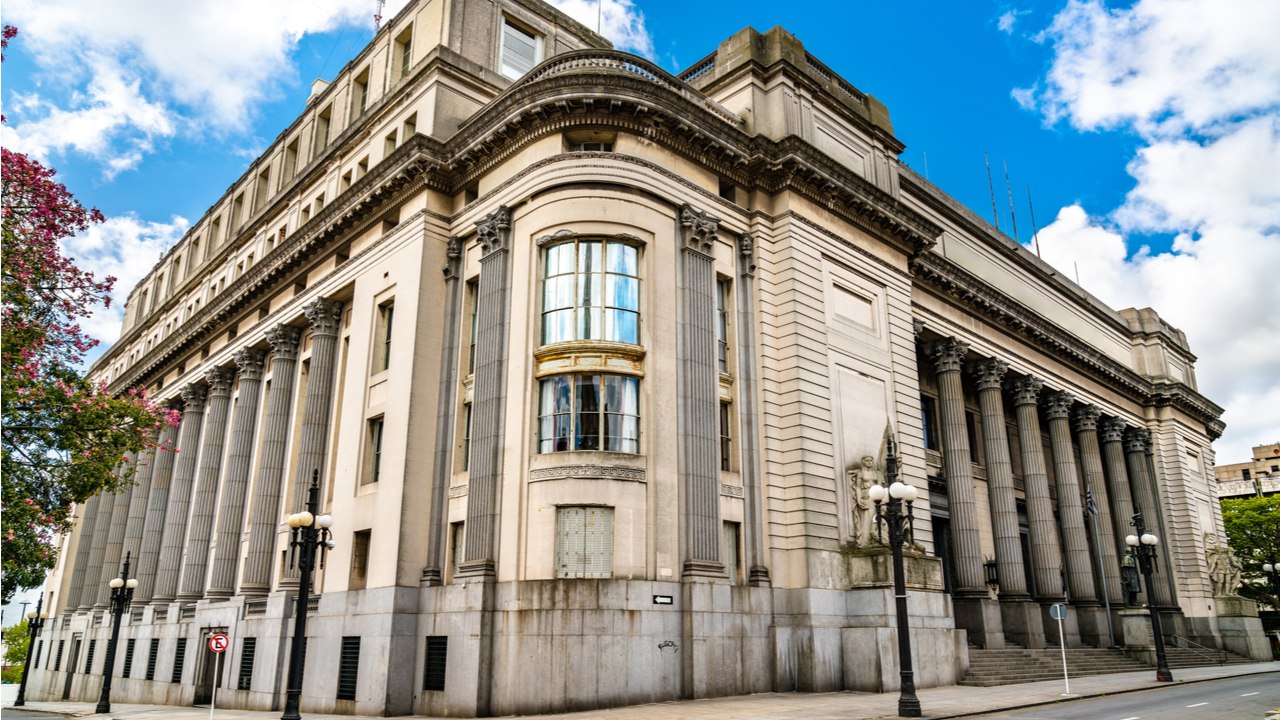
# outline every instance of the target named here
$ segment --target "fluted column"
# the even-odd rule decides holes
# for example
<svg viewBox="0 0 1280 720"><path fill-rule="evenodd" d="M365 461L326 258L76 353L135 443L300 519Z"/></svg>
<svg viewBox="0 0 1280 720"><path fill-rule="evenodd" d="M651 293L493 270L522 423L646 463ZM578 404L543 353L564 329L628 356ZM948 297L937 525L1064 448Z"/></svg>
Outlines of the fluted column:
<svg viewBox="0 0 1280 720"><path fill-rule="evenodd" d="M956 574L956 588L959 593L986 594L976 503L961 375L961 368L969 346L953 337L930 344L926 350L934 363L939 390L941 430L943 445L943 464L951 516L951 532L954 551L953 562Z"/></svg>
<svg viewBox="0 0 1280 720"><path fill-rule="evenodd" d="M234 594L244 518L256 427L265 353L260 350L245 347L233 355L239 373L238 394L234 409L217 523L217 531L210 581L206 596L212 598L226 598Z"/></svg>
<svg viewBox="0 0 1280 720"><path fill-rule="evenodd" d="M157 447L153 453L154 467L151 472L151 480L146 511L146 520L139 550L136 576L139 582L134 597L134 603L145 604L152 599L155 588L159 558L166 524L166 513L176 457L175 446L178 435L178 427L166 425L161 429Z"/></svg>
<svg viewBox="0 0 1280 720"><path fill-rule="evenodd" d="M504 442L508 328L510 313L510 209L502 206L476 224L482 257L476 309L476 336L473 398L471 455L465 533L464 560L458 570L459 577L493 577L496 571L496 536L500 510L501 452Z"/></svg>
<svg viewBox="0 0 1280 720"><path fill-rule="evenodd" d="M1081 454L1081 467L1086 488L1092 495L1097 512L1094 519L1097 535L1098 553L1101 557L1101 575L1105 580L1105 596L1114 605L1119 605L1123 600L1118 550L1113 528L1110 497L1107 489L1097 429L1100 412L1095 405L1086 405L1077 409L1074 418L1074 427Z"/></svg>
<svg viewBox="0 0 1280 720"><path fill-rule="evenodd" d="M85 585L81 598L80 607L84 609L105 607L106 603L98 601L100 576L115 505L117 497L114 493L103 491L99 493L98 520L94 528L93 543L90 548L89 560L84 581Z"/></svg>
<svg viewBox="0 0 1280 720"><path fill-rule="evenodd" d="M1015 599L1028 596L1024 570L1014 483L1002 394L1002 384L1008 365L996 358L971 365L971 373L975 379L981 411L990 505L1001 599Z"/></svg>
<svg viewBox="0 0 1280 720"><path fill-rule="evenodd" d="M757 398L756 342L755 338L754 249L755 243L752 235L743 232L738 239L737 329L738 351L738 401L737 415L740 420L741 473L745 498L744 529L749 585L766 587L771 581L765 559L765 528L763 518L763 494L760 487L758 447L759 409Z"/></svg>
<svg viewBox="0 0 1280 720"><path fill-rule="evenodd" d="M1055 469L1060 526L1064 545L1068 585L1073 603L1096 603L1098 596L1096 591L1087 533L1084 525L1082 496L1078 470L1075 460L1070 427L1070 413L1075 401L1073 396L1065 392L1055 392L1046 399L1045 408Z"/></svg>
<svg viewBox="0 0 1280 720"><path fill-rule="evenodd" d="M1008 387L1014 402L1019 436L1035 583L1035 597L1042 601L1056 601L1063 597L1061 578L1062 560L1058 537L1058 530L1049 489L1047 469L1042 446L1037 400L1043 382L1035 378L1025 377L1008 382Z"/></svg>
<svg viewBox="0 0 1280 720"><path fill-rule="evenodd" d="M141 544L145 528L151 483L154 469L155 448L149 448L138 457L134 479L135 483L132 490L121 553L130 555L133 559L135 572L140 559ZM139 576L134 572L133 577Z"/></svg>
<svg viewBox="0 0 1280 720"><path fill-rule="evenodd" d="M161 604L172 602L176 596L191 499L192 487L195 477L206 394L206 386L191 384L182 389L184 408L179 432L174 469L165 514L165 520L152 603Z"/></svg>
<svg viewBox="0 0 1280 720"><path fill-rule="evenodd" d="M1124 538L1129 534L1134 510L1131 485L1128 475L1123 444L1123 435L1126 425L1122 420L1112 417L1100 421L1100 437L1107 476L1113 533L1113 538L1117 548L1124 551Z"/></svg>
<svg viewBox="0 0 1280 720"><path fill-rule="evenodd" d="M446 304L444 318L437 409L436 431L427 543L428 553L421 580L424 585L437 586L443 583L445 562L447 507L448 502L447 491L452 476L455 417L457 406L458 367L461 360L459 348L462 296L460 273L463 256L464 240L460 237L451 237L448 243L446 266L444 270Z"/></svg>
<svg viewBox="0 0 1280 720"><path fill-rule="evenodd" d="M209 386L207 411L189 523L185 558L178 601L185 603L193 602L203 597L204 593L219 482L224 454L231 389L235 374L231 368L215 368L206 374L205 379Z"/></svg>
<svg viewBox="0 0 1280 720"><path fill-rule="evenodd" d="M723 576L725 571L720 558L719 469L717 440L718 386L715 325L716 315L714 248L719 220L685 205L680 212L678 230L680 243L678 288L680 312L677 357L680 393L677 406L678 430L681 441L679 456L679 486L684 490L684 502L681 510L685 549L684 576Z"/></svg>
<svg viewBox="0 0 1280 720"><path fill-rule="evenodd" d="M268 331L265 336L272 348L271 389L263 424L262 435L250 524L248 549L241 587L241 594L256 596L265 595L270 591L277 530L281 520L280 498L284 479L293 398L297 375L297 363L300 332L298 328L282 324Z"/></svg>
<svg viewBox="0 0 1280 720"><path fill-rule="evenodd" d="M1124 441L1127 467L1134 495L1135 510L1143 513L1146 529L1159 537L1158 558L1152 578L1153 582L1156 605L1160 607L1171 607L1173 602L1169 587L1169 561L1167 547L1169 539L1163 531L1162 510L1155 478L1147 458L1150 447L1150 433L1145 428L1130 428L1125 431Z"/></svg>
<svg viewBox="0 0 1280 720"><path fill-rule="evenodd" d="M124 537L134 488L130 485L122 491L115 493L111 519L98 579L98 589L95 607L108 607L110 602L110 581L118 575ZM116 472L120 475L127 475L131 472L128 467L133 458L127 455Z"/></svg>
<svg viewBox="0 0 1280 720"><path fill-rule="evenodd" d="M78 521L79 525L79 536L76 556L74 561L70 591L63 604L64 611L72 612L80 608L85 586L86 571L90 563L90 553L95 532L101 498L96 494L80 505ZM92 603L85 603L85 608Z"/></svg>

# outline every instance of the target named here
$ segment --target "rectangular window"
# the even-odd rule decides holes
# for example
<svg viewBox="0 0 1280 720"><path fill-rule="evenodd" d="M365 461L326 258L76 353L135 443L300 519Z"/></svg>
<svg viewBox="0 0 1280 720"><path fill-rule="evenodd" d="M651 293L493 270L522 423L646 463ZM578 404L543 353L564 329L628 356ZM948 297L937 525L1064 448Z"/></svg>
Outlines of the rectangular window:
<svg viewBox="0 0 1280 720"><path fill-rule="evenodd" d="M471 403L467 403L464 407L465 414L463 440L462 453L462 470L467 471L469 467L471 443L472 421L472 413L473 407Z"/></svg>
<svg viewBox="0 0 1280 720"><path fill-rule="evenodd" d="M478 290L478 282L473 280L467 283L467 301L470 308L470 335L468 355L468 374L474 373L475 369L475 356L477 332Z"/></svg>
<svg viewBox="0 0 1280 720"><path fill-rule="evenodd" d="M130 638L127 642L122 673L122 678L129 678L131 674L131 668L135 650L136 639Z"/></svg>
<svg viewBox="0 0 1280 720"><path fill-rule="evenodd" d="M237 690L250 690L254 663L256 652L256 637L246 637L242 639L242 647L238 674L237 685Z"/></svg>
<svg viewBox="0 0 1280 720"><path fill-rule="evenodd" d="M367 106L369 83L369 72L367 68L354 78L352 85L351 120L353 121L364 114Z"/></svg>
<svg viewBox="0 0 1280 720"><path fill-rule="evenodd" d="M376 346L375 372L385 371L389 368L392 352L392 336L394 313L394 300L389 300L378 306Z"/></svg>
<svg viewBox="0 0 1280 720"><path fill-rule="evenodd" d="M966 411L965 415L966 419L966 428L969 446L969 454L971 463L977 464L981 462L977 428L977 417L975 413Z"/></svg>
<svg viewBox="0 0 1280 720"><path fill-rule="evenodd" d="M555 375L542 380L540 389L539 452L544 453L577 450L600 450L636 454L639 450L638 378L614 375L583 375Z"/></svg>
<svg viewBox="0 0 1280 720"><path fill-rule="evenodd" d="M543 274L542 345L577 340L601 340L637 344L640 312L638 265L639 248L625 243L594 240L563 243L546 248Z"/></svg>
<svg viewBox="0 0 1280 720"><path fill-rule="evenodd" d="M84 666L84 674L91 674L96 648L96 639L91 639L89 642L85 665Z"/></svg>
<svg viewBox="0 0 1280 720"><path fill-rule="evenodd" d="M604 142L594 141L592 142L573 143L570 147L571 152L613 152L613 142Z"/></svg>
<svg viewBox="0 0 1280 720"><path fill-rule="evenodd" d="M384 140L384 157L391 155L395 150L397 146L397 134L394 130L386 136Z"/></svg>
<svg viewBox="0 0 1280 720"><path fill-rule="evenodd" d="M371 534L371 530L356 531L352 537L351 564L349 579L349 589L353 591L366 588Z"/></svg>
<svg viewBox="0 0 1280 720"><path fill-rule="evenodd" d="M361 638L357 636L351 637L342 637L341 650L336 699L354 701L356 697Z"/></svg>
<svg viewBox="0 0 1280 720"><path fill-rule="evenodd" d="M728 346L728 298L730 290L730 280L718 280L717 285L717 323L716 327L717 341L717 352L718 370L722 373L728 373L729 369L728 362L729 353Z"/></svg>
<svg viewBox="0 0 1280 720"><path fill-rule="evenodd" d="M150 642L145 676L145 680L150 681L154 680L156 667L158 658L158 651L160 642L158 638L153 638Z"/></svg>
<svg viewBox="0 0 1280 720"><path fill-rule="evenodd" d="M313 147L312 158L318 156L329 143L332 118L332 105L329 105L319 112L316 118L315 139Z"/></svg>
<svg viewBox="0 0 1280 720"><path fill-rule="evenodd" d="M182 677L184 667L186 646L187 642L187 638L178 638L174 658L173 668L171 676L171 683L181 683Z"/></svg>
<svg viewBox="0 0 1280 720"><path fill-rule="evenodd" d="M612 573L613 539L613 507L558 507L557 512L556 578L610 578Z"/></svg>
<svg viewBox="0 0 1280 720"><path fill-rule="evenodd" d="M423 689L427 691L444 691L446 677L448 640L448 636L427 636L426 641L426 651L424 667L424 680Z"/></svg>
<svg viewBox="0 0 1280 720"><path fill-rule="evenodd" d="M722 528L722 555L731 586L741 584L741 563L739 550L740 540L740 523L725 521Z"/></svg>
<svg viewBox="0 0 1280 720"><path fill-rule="evenodd" d="M258 175L253 204L253 211L256 212L262 209L265 205L269 195L270 168L269 167L262 170Z"/></svg>
<svg viewBox="0 0 1280 720"><path fill-rule="evenodd" d="M416 113L409 116L404 122L403 129L401 137L403 142L408 142L416 132Z"/></svg>
<svg viewBox="0 0 1280 720"><path fill-rule="evenodd" d="M297 160L299 148L299 141L296 137L285 147L283 170L280 180L281 186L295 175L297 168Z"/></svg>
<svg viewBox="0 0 1280 720"><path fill-rule="evenodd" d="M936 402L933 398L926 396L921 396L922 427L923 431L925 449L939 451Z"/></svg>
<svg viewBox="0 0 1280 720"><path fill-rule="evenodd" d="M451 534L452 552L450 556L450 562L449 577L453 577L464 560L465 540L465 522L455 522L450 525Z"/></svg>
<svg viewBox="0 0 1280 720"><path fill-rule="evenodd" d="M60 671L61 667L65 644L65 640L59 640L56 652L56 655L54 663L54 671Z"/></svg>
<svg viewBox="0 0 1280 720"><path fill-rule="evenodd" d="M402 31L396 38L394 42L394 56L398 61L396 78L399 79L407 75L411 66L412 52L412 35L413 27L409 26Z"/></svg>
<svg viewBox="0 0 1280 720"><path fill-rule="evenodd" d="M223 240L221 228L221 218L219 217L213 220L211 224L209 236L210 240L209 244L207 248L207 253L211 255L213 251Z"/></svg>
<svg viewBox="0 0 1280 720"><path fill-rule="evenodd" d="M732 466L731 459L731 403L721 401L719 405L720 458L720 470L725 471L730 471Z"/></svg>
<svg viewBox="0 0 1280 720"><path fill-rule="evenodd" d="M1251 471L1248 469L1242 469L1242 479L1246 481L1251 480Z"/></svg>
<svg viewBox="0 0 1280 720"><path fill-rule="evenodd" d="M379 482L381 469L384 428L384 418L380 416L369 420L366 451L368 462L367 471L363 474L361 484L365 485Z"/></svg>
<svg viewBox="0 0 1280 720"><path fill-rule="evenodd" d="M244 199L243 194L239 194L232 200L232 208L230 218L230 223L228 227L228 238L232 232L238 230L244 218L243 213Z"/></svg>
<svg viewBox="0 0 1280 720"><path fill-rule="evenodd" d="M541 39L532 33L522 28L516 26L504 20L501 51L501 73L511 79L518 79L534 67L538 60L540 51Z"/></svg>

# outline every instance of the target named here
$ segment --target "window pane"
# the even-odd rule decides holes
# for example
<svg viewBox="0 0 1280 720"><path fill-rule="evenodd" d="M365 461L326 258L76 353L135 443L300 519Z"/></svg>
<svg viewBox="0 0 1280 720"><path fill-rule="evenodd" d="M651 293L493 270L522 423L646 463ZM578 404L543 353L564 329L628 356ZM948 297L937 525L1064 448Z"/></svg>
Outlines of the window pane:
<svg viewBox="0 0 1280 720"><path fill-rule="evenodd" d="M574 278L570 275L547 278L544 284L543 310L546 311L573 307L575 302L574 291Z"/></svg>
<svg viewBox="0 0 1280 720"><path fill-rule="evenodd" d="M582 242L578 244L579 264L578 271L584 273L597 273L603 271L603 250L601 242L596 241L594 242Z"/></svg>
<svg viewBox="0 0 1280 720"><path fill-rule="evenodd" d="M609 255L609 272L637 276L637 248L620 243L610 243L608 247Z"/></svg>
<svg viewBox="0 0 1280 720"><path fill-rule="evenodd" d="M602 313L602 309L598 308L584 308L579 310L579 318L578 339L604 339L604 333Z"/></svg>
<svg viewBox="0 0 1280 720"><path fill-rule="evenodd" d="M597 376L582 375L577 377L577 386L576 411L580 413L595 413L599 411L599 380Z"/></svg>
<svg viewBox="0 0 1280 720"><path fill-rule="evenodd" d="M544 314L543 337L543 344L555 343L574 339L574 311L570 309L565 309Z"/></svg>
<svg viewBox="0 0 1280 720"><path fill-rule="evenodd" d="M570 400L570 376L555 376L542 381L542 390L541 415L547 415L559 412L562 413L569 412L571 407Z"/></svg>
<svg viewBox="0 0 1280 720"><path fill-rule="evenodd" d="M627 310L605 310L605 339L625 343L638 344L638 314Z"/></svg>
<svg viewBox="0 0 1280 720"><path fill-rule="evenodd" d="M579 306L583 307L602 306L606 303L603 291L603 274L585 274L579 276L578 283L579 292L578 297Z"/></svg>
<svg viewBox="0 0 1280 720"><path fill-rule="evenodd" d="M597 412L578 414L577 419L578 423L575 450L600 450L600 416Z"/></svg>
<svg viewBox="0 0 1280 720"><path fill-rule="evenodd" d="M637 279L625 276L613 274L606 276L606 289L605 304L611 307L633 310L639 310L639 285Z"/></svg>
<svg viewBox="0 0 1280 720"><path fill-rule="evenodd" d="M572 415L565 413L554 416L554 452L566 451L570 449L570 439L572 435Z"/></svg>
<svg viewBox="0 0 1280 720"><path fill-rule="evenodd" d="M565 243L550 247L547 251L547 260L546 273L548 277L556 275L572 274L574 270L574 253L575 247L573 243Z"/></svg>

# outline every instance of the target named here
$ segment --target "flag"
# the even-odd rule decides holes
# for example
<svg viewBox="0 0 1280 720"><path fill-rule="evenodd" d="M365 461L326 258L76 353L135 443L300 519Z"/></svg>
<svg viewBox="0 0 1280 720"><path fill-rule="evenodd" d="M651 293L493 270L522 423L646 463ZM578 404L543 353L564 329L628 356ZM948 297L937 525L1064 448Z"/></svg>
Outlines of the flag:
<svg viewBox="0 0 1280 720"><path fill-rule="evenodd" d="M1091 490L1086 489L1086 499L1085 508L1087 513L1095 518L1098 516L1099 510Z"/></svg>

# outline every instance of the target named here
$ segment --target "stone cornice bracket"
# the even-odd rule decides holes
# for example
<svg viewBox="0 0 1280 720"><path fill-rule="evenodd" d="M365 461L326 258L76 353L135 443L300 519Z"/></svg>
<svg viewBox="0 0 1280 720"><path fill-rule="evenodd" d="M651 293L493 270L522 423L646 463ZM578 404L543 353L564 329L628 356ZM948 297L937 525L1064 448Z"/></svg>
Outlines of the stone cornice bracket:
<svg viewBox="0 0 1280 720"><path fill-rule="evenodd" d="M1050 419L1066 418L1070 417L1071 410L1075 402L1074 396L1067 392L1063 391L1059 391L1051 394L1045 399L1045 416Z"/></svg>
<svg viewBox="0 0 1280 720"><path fill-rule="evenodd" d="M272 348L274 358L282 360L296 360L298 354L301 332L299 328L290 325L280 324L269 330L265 333L266 339Z"/></svg>
<svg viewBox="0 0 1280 720"><path fill-rule="evenodd" d="M699 211L687 204L681 207L679 211L679 227L681 234L680 242L683 249L700 253L709 257L714 257L714 245L720 220L703 211Z"/></svg>
<svg viewBox="0 0 1280 720"><path fill-rule="evenodd" d="M1124 444L1126 452L1137 452L1146 453L1150 451L1151 440L1149 431L1143 428L1130 427L1125 430L1124 437Z"/></svg>
<svg viewBox="0 0 1280 720"><path fill-rule="evenodd" d="M749 233L741 233L738 237L738 252L742 262L740 275L750 275L754 273L756 267L754 261L755 242L753 236Z"/></svg>
<svg viewBox="0 0 1280 720"><path fill-rule="evenodd" d="M1089 432L1096 431L1098 426L1098 422L1101 412L1097 406L1090 404L1086 404L1076 409L1074 416L1074 427L1077 432Z"/></svg>
<svg viewBox="0 0 1280 720"><path fill-rule="evenodd" d="M458 236L454 236L449 238L447 249L447 264L443 271L444 276L446 280L455 279L460 275L464 244L464 239Z"/></svg>
<svg viewBox="0 0 1280 720"><path fill-rule="evenodd" d="M220 367L212 369L205 374L204 378L209 387L209 394L219 396L229 396L231 392L231 388L235 378L235 370L231 368L226 368Z"/></svg>
<svg viewBox="0 0 1280 720"><path fill-rule="evenodd" d="M936 372L940 373L953 371L958 372L962 369L964 358L969 349L969 344L952 337L929 344L925 349L928 357L933 361Z"/></svg>
<svg viewBox="0 0 1280 720"><path fill-rule="evenodd" d="M993 389L999 390L1002 385L1003 379L1009 368L1008 363L998 359L987 359L970 364L969 371L975 381L978 390Z"/></svg>
<svg viewBox="0 0 1280 720"><path fill-rule="evenodd" d="M342 306L341 302L327 298L318 298L303 308L303 313L311 323L313 334L319 336L326 335L335 337L338 333Z"/></svg>
<svg viewBox="0 0 1280 720"><path fill-rule="evenodd" d="M233 359L239 370L241 380L261 380L263 372L265 357L265 351L254 348L243 348L233 353Z"/></svg>
<svg viewBox="0 0 1280 720"><path fill-rule="evenodd" d="M921 320L917 319L913 319L912 326L913 338L918 342L921 336L926 328L926 324Z"/></svg>
<svg viewBox="0 0 1280 720"><path fill-rule="evenodd" d="M511 210L506 206L500 206L498 209L481 219L477 224L478 238L482 252L482 258L500 250L510 250L510 242Z"/></svg>
<svg viewBox="0 0 1280 720"><path fill-rule="evenodd" d="M207 388L203 385L192 383L184 387L181 392L182 400L184 407L184 411L195 410L201 408L206 398L207 392Z"/></svg>
<svg viewBox="0 0 1280 720"><path fill-rule="evenodd" d="M1110 417L1100 421L1100 439L1104 442L1122 442L1124 432L1127 426L1123 420L1114 417Z"/></svg>
<svg viewBox="0 0 1280 720"><path fill-rule="evenodd" d="M1007 391L1012 395L1015 406L1028 405L1035 405L1043 385L1042 381L1036 378L1027 376L1010 380L1006 384Z"/></svg>

